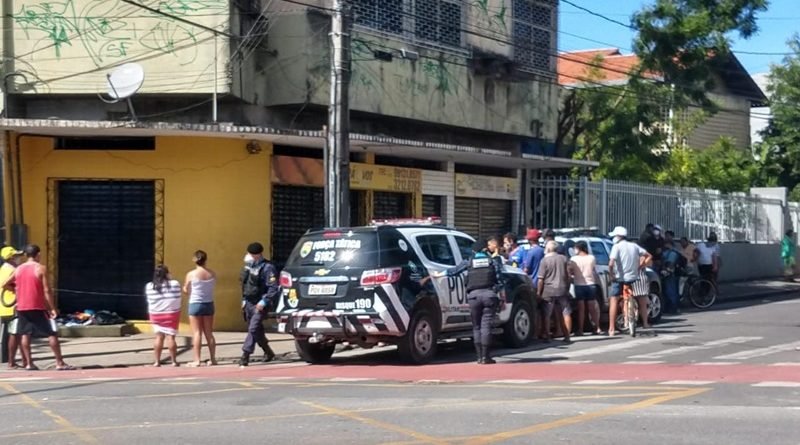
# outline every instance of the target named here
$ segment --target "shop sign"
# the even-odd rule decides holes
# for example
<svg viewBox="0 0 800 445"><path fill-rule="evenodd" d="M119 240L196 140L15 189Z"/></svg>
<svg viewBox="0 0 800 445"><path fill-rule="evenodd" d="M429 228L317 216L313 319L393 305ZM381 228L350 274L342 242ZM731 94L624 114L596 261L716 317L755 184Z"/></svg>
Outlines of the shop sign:
<svg viewBox="0 0 800 445"><path fill-rule="evenodd" d="M350 163L350 184L352 189L385 191L407 193L419 193L421 189L421 170L407 168L357 163ZM324 180L324 172L323 161L319 159L284 156L274 156L272 166L272 182L287 185L318 186L322 188Z"/></svg>
<svg viewBox="0 0 800 445"><path fill-rule="evenodd" d="M455 192L456 196L465 197L510 200L518 200L518 178L495 177L478 175L460 174L458 172L455 176L456 185Z"/></svg>

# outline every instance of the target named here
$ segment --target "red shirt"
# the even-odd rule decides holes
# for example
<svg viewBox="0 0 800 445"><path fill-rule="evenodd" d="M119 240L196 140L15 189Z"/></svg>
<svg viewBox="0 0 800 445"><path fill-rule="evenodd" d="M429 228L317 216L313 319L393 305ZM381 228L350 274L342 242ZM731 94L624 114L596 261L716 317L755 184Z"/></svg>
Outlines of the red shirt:
<svg viewBox="0 0 800 445"><path fill-rule="evenodd" d="M43 310L47 310L43 284L41 279L37 275L37 271L39 264L35 262L27 262L17 267L15 271L14 277L17 301L17 311Z"/></svg>

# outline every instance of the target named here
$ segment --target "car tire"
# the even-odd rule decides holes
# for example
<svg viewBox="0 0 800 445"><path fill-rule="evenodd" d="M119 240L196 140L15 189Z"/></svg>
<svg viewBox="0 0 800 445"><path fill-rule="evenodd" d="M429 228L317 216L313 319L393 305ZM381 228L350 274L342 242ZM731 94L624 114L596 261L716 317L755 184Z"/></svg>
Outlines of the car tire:
<svg viewBox="0 0 800 445"><path fill-rule="evenodd" d="M401 337L398 343L398 351L401 358L404 362L415 364L424 364L430 362L436 353L438 338L438 329L430 312L424 308L419 308L414 313L410 321L406 334Z"/></svg>
<svg viewBox="0 0 800 445"><path fill-rule="evenodd" d="M311 343L306 339L295 339L295 347L297 352L301 359L310 364L316 364L327 363L333 354L335 348L335 344L315 344Z"/></svg>
<svg viewBox="0 0 800 445"><path fill-rule="evenodd" d="M648 314L648 319L651 324L658 323L662 317L663 313L663 300L660 292L657 285L653 284L650 289L649 299Z"/></svg>
<svg viewBox="0 0 800 445"><path fill-rule="evenodd" d="M535 316L531 305L527 300L514 301L509 319L504 326L504 338L505 342L509 347L516 348L522 348L527 346L531 343L535 330Z"/></svg>

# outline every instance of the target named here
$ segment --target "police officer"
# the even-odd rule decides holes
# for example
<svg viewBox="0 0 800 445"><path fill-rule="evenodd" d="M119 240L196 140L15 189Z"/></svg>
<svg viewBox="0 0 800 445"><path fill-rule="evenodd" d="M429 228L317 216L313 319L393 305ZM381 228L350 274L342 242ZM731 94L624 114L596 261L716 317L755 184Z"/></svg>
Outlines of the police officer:
<svg viewBox="0 0 800 445"><path fill-rule="evenodd" d="M254 242L247 247L248 259L241 273L240 279L242 287L242 307L244 318L248 325L248 332L242 348L243 353L238 365L242 367L249 366L250 356L254 351L257 344L264 350L264 361L268 362L274 359L275 355L268 342L263 325L263 321L271 304L277 297L280 291L276 269L271 263L263 257L264 248L260 243Z"/></svg>
<svg viewBox="0 0 800 445"><path fill-rule="evenodd" d="M493 257L490 251L476 246L471 258L465 260L457 266L437 275L455 276L467 270L466 287L473 328L473 339L477 356L477 364L494 364L495 362L489 354L492 324L494 317L500 306L500 301L505 305L504 283L502 275L502 258L498 256Z"/></svg>

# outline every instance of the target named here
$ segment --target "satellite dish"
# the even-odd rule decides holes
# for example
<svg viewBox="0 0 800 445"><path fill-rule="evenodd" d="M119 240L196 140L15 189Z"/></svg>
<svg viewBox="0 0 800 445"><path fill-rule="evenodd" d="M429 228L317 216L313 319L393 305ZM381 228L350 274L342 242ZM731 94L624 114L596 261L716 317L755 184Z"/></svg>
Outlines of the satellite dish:
<svg viewBox="0 0 800 445"><path fill-rule="evenodd" d="M120 66L107 75L108 93L111 97L118 100L127 98L133 95L140 89L143 84L145 75L143 67L137 63L128 63Z"/></svg>
<svg viewBox="0 0 800 445"><path fill-rule="evenodd" d="M109 99L104 98L101 94L97 94L104 103L112 104L117 103L123 100L127 101L129 110L134 121L138 120L137 119L131 98L142 86L145 76L143 67L137 63L126 63L116 68L110 73L106 75Z"/></svg>

